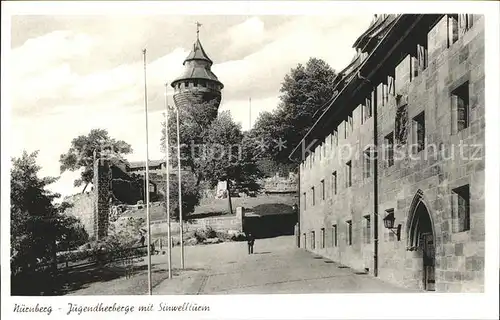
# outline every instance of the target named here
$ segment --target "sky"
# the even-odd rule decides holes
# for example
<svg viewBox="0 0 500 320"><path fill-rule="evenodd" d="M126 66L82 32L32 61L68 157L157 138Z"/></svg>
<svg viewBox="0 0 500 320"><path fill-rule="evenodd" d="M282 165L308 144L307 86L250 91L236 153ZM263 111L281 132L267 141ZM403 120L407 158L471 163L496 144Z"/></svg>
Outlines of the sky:
<svg viewBox="0 0 500 320"><path fill-rule="evenodd" d="M182 72L182 64L196 39L196 21L201 22L200 39L205 50L214 63L212 70L224 85L220 110L230 110L232 117L246 131L261 111L272 111L279 102L279 90L284 76L299 63L305 64L310 57L322 58L336 70L342 70L356 54L352 46L356 38L370 25L373 14L345 15L326 14L307 16L239 16L235 15L179 16L166 15L128 16L90 15L86 16L68 15L12 16L10 61L11 81L11 156L19 156L23 150L30 152L39 150L38 162L42 167L40 176L60 176L59 180L48 188L65 196L82 191L73 187L73 180L79 176L78 172L59 173L59 156L69 150L72 138L87 134L94 128L106 129L112 138L124 140L132 145L133 153L126 157L129 161L144 160L146 156L145 131L143 49L147 47L147 75L149 135L149 159L161 159L160 140L162 113L164 106L165 83L169 83ZM249 119L249 98L251 98L252 120ZM172 89L168 86L168 98L171 102Z"/></svg>

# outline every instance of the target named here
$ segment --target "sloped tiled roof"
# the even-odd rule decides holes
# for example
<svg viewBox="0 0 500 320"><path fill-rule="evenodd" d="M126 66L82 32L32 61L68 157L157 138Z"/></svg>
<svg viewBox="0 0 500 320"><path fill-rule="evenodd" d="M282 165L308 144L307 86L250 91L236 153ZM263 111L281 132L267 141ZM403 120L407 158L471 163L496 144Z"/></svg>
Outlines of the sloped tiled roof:
<svg viewBox="0 0 500 320"><path fill-rule="evenodd" d="M216 75L210 69L213 63L204 50L202 44L198 38L193 45L193 49L183 63L185 67L181 75L171 82L173 87L177 82L185 80L190 80L201 79L210 80L216 82L222 86L224 85L218 80ZM193 63L186 64L192 61ZM198 63L195 61L199 61ZM202 61L206 63L200 62Z"/></svg>
<svg viewBox="0 0 500 320"><path fill-rule="evenodd" d="M208 62L209 62L211 66L213 63L204 50L199 39L197 39L197 41L193 44L193 48L192 50L186 59L185 58L184 65L187 61L194 60L204 60Z"/></svg>
<svg viewBox="0 0 500 320"><path fill-rule="evenodd" d="M353 45L354 48L362 49L369 43L373 41L377 42L389 29L388 27L396 20L397 16L396 14L389 14L387 15L378 15L372 22L368 29L361 35L358 38Z"/></svg>
<svg viewBox="0 0 500 320"><path fill-rule="evenodd" d="M206 79L218 82L220 82L215 74L209 69L204 66L200 65L201 66L192 66L184 69L182 74L178 77L171 83L174 83L182 80L193 79Z"/></svg>

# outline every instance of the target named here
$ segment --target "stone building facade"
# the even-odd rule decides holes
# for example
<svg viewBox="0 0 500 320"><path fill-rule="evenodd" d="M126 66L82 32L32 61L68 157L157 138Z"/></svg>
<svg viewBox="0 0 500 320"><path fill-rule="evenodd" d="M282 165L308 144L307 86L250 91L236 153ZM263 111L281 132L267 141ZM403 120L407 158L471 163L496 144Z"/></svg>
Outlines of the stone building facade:
<svg viewBox="0 0 500 320"><path fill-rule="evenodd" d="M357 53L351 64L339 74L344 78L339 82L337 96L292 153L291 158L300 161L300 246L357 270L365 271L392 283L421 290L443 292L484 291L485 204L484 193L485 142L484 61L484 16L469 14L444 15L378 15L367 31L360 36L354 45Z"/></svg>

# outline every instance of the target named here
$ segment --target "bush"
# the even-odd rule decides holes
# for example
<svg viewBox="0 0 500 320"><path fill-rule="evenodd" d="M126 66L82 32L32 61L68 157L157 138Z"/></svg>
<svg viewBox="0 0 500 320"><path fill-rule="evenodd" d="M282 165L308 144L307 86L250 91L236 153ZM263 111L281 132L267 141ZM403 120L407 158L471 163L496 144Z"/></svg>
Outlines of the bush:
<svg viewBox="0 0 500 320"><path fill-rule="evenodd" d="M233 237L233 235L232 235L226 231L217 231L215 236L223 241L231 241Z"/></svg>
<svg viewBox="0 0 500 320"><path fill-rule="evenodd" d="M209 226L202 228L196 230L194 235L198 242L202 242L207 239L214 238L217 236L217 233Z"/></svg>
<svg viewBox="0 0 500 320"><path fill-rule="evenodd" d="M246 239L246 237L244 233L240 232L236 234L233 234L231 237L232 242L233 241L245 241Z"/></svg>

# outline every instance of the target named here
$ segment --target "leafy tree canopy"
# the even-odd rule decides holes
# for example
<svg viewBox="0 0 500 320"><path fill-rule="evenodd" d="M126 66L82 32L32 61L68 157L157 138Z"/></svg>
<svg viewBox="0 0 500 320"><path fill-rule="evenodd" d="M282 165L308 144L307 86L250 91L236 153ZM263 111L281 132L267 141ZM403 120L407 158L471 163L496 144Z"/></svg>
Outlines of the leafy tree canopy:
<svg viewBox="0 0 500 320"><path fill-rule="evenodd" d="M272 112L261 113L250 133L253 139L265 142L260 147L266 151L261 152L261 159L271 159L281 164L290 164L288 157L290 153L312 126L314 122L334 96L336 72L323 60L315 58L310 58L306 65L299 64L286 75L282 83L279 107ZM278 142L281 137L281 144Z"/></svg>
<svg viewBox="0 0 500 320"><path fill-rule="evenodd" d="M79 222L76 218L63 215L62 213L69 205L66 201L56 206L52 201L61 195L47 191L46 187L57 180L57 178L49 177L40 178L38 175L41 168L36 163L38 152L29 154L25 151L20 158L13 158L11 172L11 270L15 273L33 269L38 262L51 262L55 256L58 243L68 247L77 245L85 240L85 235L79 227Z"/></svg>
<svg viewBox="0 0 500 320"><path fill-rule="evenodd" d="M132 151L131 145L121 140L117 140L109 137L107 130L103 129L92 129L88 135L82 135L77 137L72 140L70 148L67 153L60 155L60 169L62 173L68 170L73 171L83 169L80 178L74 181L75 188L85 184L84 191L88 185L93 179L93 167L94 151L98 159L102 156L109 155L121 157L122 155L131 153Z"/></svg>

